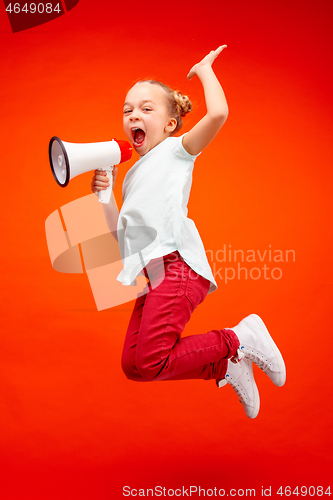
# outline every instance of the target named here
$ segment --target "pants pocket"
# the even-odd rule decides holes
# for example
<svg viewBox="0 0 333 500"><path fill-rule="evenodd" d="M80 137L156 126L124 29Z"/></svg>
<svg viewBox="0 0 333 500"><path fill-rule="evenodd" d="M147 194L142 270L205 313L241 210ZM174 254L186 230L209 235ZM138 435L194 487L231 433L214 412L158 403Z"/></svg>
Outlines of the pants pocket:
<svg viewBox="0 0 333 500"><path fill-rule="evenodd" d="M210 285L210 281L198 274L194 271L189 266L187 285L185 293L186 298L188 299L192 306L194 310L199 304L203 302L208 292Z"/></svg>

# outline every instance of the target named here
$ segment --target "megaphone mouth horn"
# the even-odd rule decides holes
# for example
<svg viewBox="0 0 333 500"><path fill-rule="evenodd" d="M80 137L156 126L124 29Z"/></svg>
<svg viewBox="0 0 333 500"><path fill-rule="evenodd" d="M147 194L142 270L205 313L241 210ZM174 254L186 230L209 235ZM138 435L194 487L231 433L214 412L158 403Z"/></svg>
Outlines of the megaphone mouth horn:
<svg viewBox="0 0 333 500"><path fill-rule="evenodd" d="M66 151L65 147L62 141L56 136L51 138L49 145L49 159L53 175L56 181L61 187L65 187L68 185L70 178L70 167L68 155Z"/></svg>

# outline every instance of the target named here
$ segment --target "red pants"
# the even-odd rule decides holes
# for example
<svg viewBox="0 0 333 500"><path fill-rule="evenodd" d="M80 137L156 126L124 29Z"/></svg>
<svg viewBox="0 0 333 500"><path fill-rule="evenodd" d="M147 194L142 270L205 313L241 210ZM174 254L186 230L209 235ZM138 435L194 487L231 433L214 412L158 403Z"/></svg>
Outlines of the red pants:
<svg viewBox="0 0 333 500"><path fill-rule="evenodd" d="M181 338L182 333L194 310L205 298L208 292L210 282L193 271L184 261L179 253L176 251L163 257L164 265L164 271L161 267L162 259L151 260L147 266L150 280L154 288L150 287L148 293L137 298L127 331L122 358L122 367L127 378L138 381L190 379L214 379L218 380L224 378L227 368L228 358L235 356L240 341L232 330L212 330L207 333L189 336ZM154 285L165 272L164 278L158 286Z"/></svg>

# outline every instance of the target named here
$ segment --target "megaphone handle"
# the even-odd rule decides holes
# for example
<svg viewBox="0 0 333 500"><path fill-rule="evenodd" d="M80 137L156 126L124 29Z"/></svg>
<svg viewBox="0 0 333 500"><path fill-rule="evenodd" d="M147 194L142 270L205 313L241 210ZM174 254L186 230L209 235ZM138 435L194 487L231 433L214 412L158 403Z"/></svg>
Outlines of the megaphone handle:
<svg viewBox="0 0 333 500"><path fill-rule="evenodd" d="M108 173L108 177L110 181L110 187L105 190L103 190L99 191L99 202L106 204L108 204L110 201L112 190L112 185L113 179L112 174L113 170L113 166L110 166L110 167L102 169L98 169L101 170L103 170L107 172Z"/></svg>

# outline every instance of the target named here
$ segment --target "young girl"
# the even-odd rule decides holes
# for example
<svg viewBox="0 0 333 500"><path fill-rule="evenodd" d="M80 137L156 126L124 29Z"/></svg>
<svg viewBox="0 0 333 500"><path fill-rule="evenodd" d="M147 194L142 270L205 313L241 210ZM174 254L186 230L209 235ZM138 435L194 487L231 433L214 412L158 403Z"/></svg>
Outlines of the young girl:
<svg viewBox="0 0 333 500"><path fill-rule="evenodd" d="M127 331L122 359L123 370L129 379L136 381L191 379L215 379L219 387L229 383L238 395L247 416L255 419L259 410L259 395L253 375L252 362L256 363L271 379L275 385L282 386L285 381L285 366L281 355L261 319L256 315L250 315L232 329L212 330L206 333L180 338L185 326L194 310L217 286L211 271L200 236L192 220L187 218L187 205L190 191L194 161L199 154L213 139L226 121L228 109L224 93L212 69L213 62L226 46L211 52L190 70L187 79L198 76L203 86L207 110L206 115L187 133L179 137L174 136L182 126L182 117L192 110L189 99L159 82L151 80L137 82L127 94L123 110L123 123L125 134L140 157L126 175L123 186L123 205L119 213L113 198L104 208L106 219L111 231L117 223L118 238L124 266L118 278L125 285L131 285L142 271L149 280L149 291L137 298ZM95 193L110 186L105 172L95 171L91 187ZM113 187L117 172L115 167L113 174Z"/></svg>

